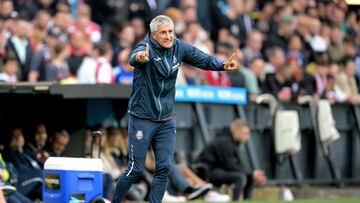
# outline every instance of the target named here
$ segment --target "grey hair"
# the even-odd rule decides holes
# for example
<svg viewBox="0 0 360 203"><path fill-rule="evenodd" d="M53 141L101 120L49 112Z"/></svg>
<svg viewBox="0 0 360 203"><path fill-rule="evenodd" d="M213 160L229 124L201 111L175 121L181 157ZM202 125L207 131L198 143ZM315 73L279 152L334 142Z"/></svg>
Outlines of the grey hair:
<svg viewBox="0 0 360 203"><path fill-rule="evenodd" d="M230 126L231 131L235 131L237 129L241 129L245 127L246 127L250 128L249 124L243 120L239 119L237 119L233 121Z"/></svg>
<svg viewBox="0 0 360 203"><path fill-rule="evenodd" d="M150 31L153 32L156 30L159 25L164 24L172 26L172 28L174 28L174 24L172 20L167 16L163 15L159 15L152 19L152 21L150 23Z"/></svg>

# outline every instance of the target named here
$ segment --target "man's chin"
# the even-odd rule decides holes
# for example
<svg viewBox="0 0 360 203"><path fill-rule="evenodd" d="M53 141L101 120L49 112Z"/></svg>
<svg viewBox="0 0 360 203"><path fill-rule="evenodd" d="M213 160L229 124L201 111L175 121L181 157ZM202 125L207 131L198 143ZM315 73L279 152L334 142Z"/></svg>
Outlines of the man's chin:
<svg viewBox="0 0 360 203"><path fill-rule="evenodd" d="M171 48L173 45L173 43L164 43L163 46L165 48Z"/></svg>

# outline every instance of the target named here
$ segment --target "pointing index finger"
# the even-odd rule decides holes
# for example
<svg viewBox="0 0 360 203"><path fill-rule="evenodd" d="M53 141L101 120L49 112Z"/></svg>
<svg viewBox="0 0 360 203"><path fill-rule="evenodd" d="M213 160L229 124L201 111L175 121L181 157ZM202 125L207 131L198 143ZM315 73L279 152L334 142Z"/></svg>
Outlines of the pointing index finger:
<svg viewBox="0 0 360 203"><path fill-rule="evenodd" d="M233 53L228 60L228 61L232 61L234 56L235 56L235 53Z"/></svg>

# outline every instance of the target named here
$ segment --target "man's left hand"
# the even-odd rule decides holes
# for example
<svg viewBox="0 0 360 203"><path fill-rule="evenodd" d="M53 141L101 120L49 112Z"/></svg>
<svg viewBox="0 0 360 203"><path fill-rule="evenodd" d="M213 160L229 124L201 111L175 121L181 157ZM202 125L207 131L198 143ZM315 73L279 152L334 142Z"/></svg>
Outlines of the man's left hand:
<svg viewBox="0 0 360 203"><path fill-rule="evenodd" d="M224 69L227 71L231 71L236 70L238 69L238 65L237 60L236 62L233 58L235 57L235 53L233 53L228 60L225 61L224 65Z"/></svg>

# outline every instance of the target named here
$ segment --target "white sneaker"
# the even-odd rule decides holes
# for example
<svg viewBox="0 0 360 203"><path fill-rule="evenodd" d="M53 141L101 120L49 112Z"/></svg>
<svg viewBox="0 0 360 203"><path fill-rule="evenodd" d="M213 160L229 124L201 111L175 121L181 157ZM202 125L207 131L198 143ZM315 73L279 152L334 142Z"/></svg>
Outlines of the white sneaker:
<svg viewBox="0 0 360 203"><path fill-rule="evenodd" d="M209 191L206 195L205 194L204 201L209 202L226 202L230 201L230 196L225 194L218 193L217 191Z"/></svg>
<svg viewBox="0 0 360 203"><path fill-rule="evenodd" d="M287 201L293 201L294 199L294 197L290 189L286 187L285 186L282 190L282 200Z"/></svg>
<svg viewBox="0 0 360 203"><path fill-rule="evenodd" d="M183 196L176 196L170 195L166 190L163 197L163 202L186 202L186 198Z"/></svg>

